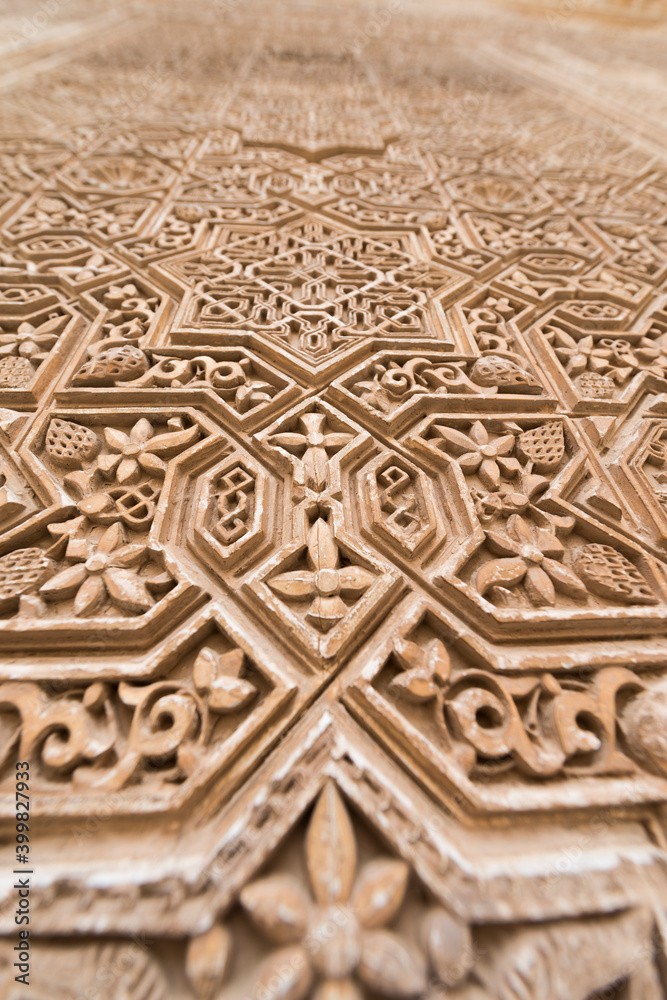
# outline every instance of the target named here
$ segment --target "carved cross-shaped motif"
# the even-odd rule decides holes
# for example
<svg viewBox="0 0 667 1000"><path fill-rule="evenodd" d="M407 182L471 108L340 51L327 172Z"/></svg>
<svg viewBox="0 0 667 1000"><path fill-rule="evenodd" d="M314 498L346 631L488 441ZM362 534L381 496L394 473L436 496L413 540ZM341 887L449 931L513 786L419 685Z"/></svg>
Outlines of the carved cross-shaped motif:
<svg viewBox="0 0 667 1000"><path fill-rule="evenodd" d="M327 488L329 476L329 457L347 445L354 438L351 433L329 430L326 414L314 412L302 414L299 420L300 431L288 431L271 435L269 443L279 446L300 459L304 470L305 480L307 486L319 493Z"/></svg>
<svg viewBox="0 0 667 1000"><path fill-rule="evenodd" d="M349 610L342 597L357 597L364 593L375 580L374 574L359 566L341 566L340 552L330 526L323 518L319 518L309 529L307 547L308 569L286 572L272 578L268 583L272 590L284 597L297 601L313 598L306 617L320 631L327 632L344 618Z"/></svg>

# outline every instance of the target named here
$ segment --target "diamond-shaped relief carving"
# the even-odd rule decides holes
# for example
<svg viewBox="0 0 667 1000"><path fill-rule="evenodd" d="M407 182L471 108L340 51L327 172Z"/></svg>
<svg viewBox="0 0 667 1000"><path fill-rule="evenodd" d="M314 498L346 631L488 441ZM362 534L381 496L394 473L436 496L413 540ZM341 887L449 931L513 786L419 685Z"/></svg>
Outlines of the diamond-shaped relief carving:
<svg viewBox="0 0 667 1000"><path fill-rule="evenodd" d="M293 499L302 499L305 491L318 496L324 492L338 497L340 489L340 463L345 456L359 453L367 449L370 440L368 433L323 399L308 400L294 407L258 435L272 461L291 475Z"/></svg>
<svg viewBox="0 0 667 1000"><path fill-rule="evenodd" d="M431 255L436 261L453 266L481 278L494 269L498 259L496 254L480 249L461 220L450 214L432 213L421 213L420 222L428 228L426 237Z"/></svg>
<svg viewBox="0 0 667 1000"><path fill-rule="evenodd" d="M344 535L337 510L308 505L295 511L294 539L270 559L244 584L244 590L258 602L260 607L279 621L306 656L313 657L317 666L326 666L335 657L339 658L360 642L372 625L396 600L403 586L400 576L376 557L362 551Z"/></svg>
<svg viewBox="0 0 667 1000"><path fill-rule="evenodd" d="M248 458L234 454L215 467L199 480L194 503L195 514L194 527L189 536L191 545L204 559L215 574L228 573L243 559L245 569L264 554L273 541L274 519L272 514L276 491L265 472Z"/></svg>
<svg viewBox="0 0 667 1000"><path fill-rule="evenodd" d="M92 355L118 347L129 345L141 347L155 339L158 332L164 325L170 301L154 287L137 278L118 284L110 284L90 292L88 297L101 313L98 319L100 325L99 334L88 348L88 354Z"/></svg>
<svg viewBox="0 0 667 1000"><path fill-rule="evenodd" d="M366 523L361 529L363 534L378 532L389 544L390 548L397 548L403 554L411 559L443 542L447 535L447 526L443 522L442 512L435 504L432 485L425 473L399 455L383 453L363 468L359 479L361 492L360 505L362 517Z"/></svg>
<svg viewBox="0 0 667 1000"><path fill-rule="evenodd" d="M519 343L518 332L535 313L535 303L519 291L515 292L494 284L463 298L449 310L448 316L462 350L469 352L498 352L515 351Z"/></svg>

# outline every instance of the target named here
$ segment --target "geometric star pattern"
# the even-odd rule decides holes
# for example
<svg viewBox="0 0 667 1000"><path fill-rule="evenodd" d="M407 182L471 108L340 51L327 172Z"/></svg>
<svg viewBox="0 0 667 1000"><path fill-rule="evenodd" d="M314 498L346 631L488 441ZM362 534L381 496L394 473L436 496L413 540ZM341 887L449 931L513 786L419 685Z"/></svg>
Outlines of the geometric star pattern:
<svg viewBox="0 0 667 1000"><path fill-rule="evenodd" d="M553 93L544 88L553 53L538 67L537 31L527 15L488 8L489 22L389 3L371 15L337 2L328 11L220 0L211 17L176 5L165 18L149 5L130 23L80 7L40 31L81 31L81 60L47 63L33 81L21 66L39 58L26 23L13 30L0 162L0 799L10 866L24 852L34 861L31 984L40 997L67 998L75 978L83 994L146 1000L261 997L601 1000L667 997L664 969L667 748L667 140L641 81L635 82L636 129L621 97L614 128L606 89L576 70L589 102L575 107L561 67ZM30 780L30 853L14 844L16 761L24 762ZM4 989L14 997L15 889L5 888L1 918ZM556 10L557 43L575 65L582 39ZM608 52L632 59L632 43L598 28ZM144 54L152 44L163 61L141 83ZM258 17L276 28L270 43L250 28Z"/></svg>

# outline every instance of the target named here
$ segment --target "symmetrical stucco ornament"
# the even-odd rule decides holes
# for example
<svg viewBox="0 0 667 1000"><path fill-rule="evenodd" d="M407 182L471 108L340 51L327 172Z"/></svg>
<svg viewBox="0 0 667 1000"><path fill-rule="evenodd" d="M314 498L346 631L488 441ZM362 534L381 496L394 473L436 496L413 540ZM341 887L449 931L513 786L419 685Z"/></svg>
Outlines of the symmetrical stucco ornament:
<svg viewBox="0 0 667 1000"><path fill-rule="evenodd" d="M416 0L324 4L229 0L108 5L30 1L23 11L0 8L0 288L0 996L15 1000L667 1000L667 101L664 2L442 4Z"/></svg>

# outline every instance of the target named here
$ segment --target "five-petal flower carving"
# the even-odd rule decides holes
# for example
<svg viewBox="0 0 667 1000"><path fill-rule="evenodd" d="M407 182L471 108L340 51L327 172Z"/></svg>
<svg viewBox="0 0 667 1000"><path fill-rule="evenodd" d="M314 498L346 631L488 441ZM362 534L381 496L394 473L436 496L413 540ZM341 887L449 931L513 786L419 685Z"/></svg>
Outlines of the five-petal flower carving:
<svg viewBox="0 0 667 1000"><path fill-rule="evenodd" d="M106 529L96 544L86 538L70 536L64 556L74 564L58 572L40 588L39 593L46 601L59 602L74 598L73 614L78 617L90 616L101 610L108 601L124 614L145 613L156 602L150 591L162 590L172 582L168 573L149 578L140 578L139 571L149 557L148 546L137 543L127 544L123 526L117 522Z"/></svg>
<svg viewBox="0 0 667 1000"><path fill-rule="evenodd" d="M307 614L308 620L322 632L326 632L343 619L349 610L342 597L356 597L364 593L374 581L375 575L360 566L341 566L340 552L329 523L321 517L309 529L307 541L307 557L308 569L291 571L279 574L267 581L270 588L284 598L300 601L313 598Z"/></svg>
<svg viewBox="0 0 667 1000"><path fill-rule="evenodd" d="M523 584L528 599L536 606L554 605L556 601L556 591L575 597L584 597L588 594L586 588L575 572L563 564L565 552L564 546L552 531L529 523L519 513L508 518L506 535L487 529L485 533L487 545L494 554L502 557L490 561L480 568L476 576L476 586L482 596L495 586L512 588Z"/></svg>
<svg viewBox="0 0 667 1000"><path fill-rule="evenodd" d="M331 782L321 791L306 835L306 864L314 901L294 876L273 874L249 884L241 893L241 903L257 927L280 948L266 962L255 991L259 998L280 969L291 981L281 983L281 995L300 1000L311 994L313 983L317 981L316 998L356 1000L362 995L354 980L376 995L395 998L421 997L426 987L426 961L418 949L387 927L402 909L410 871L401 859L377 858L365 864L357 876L357 848L352 822L335 785Z"/></svg>

